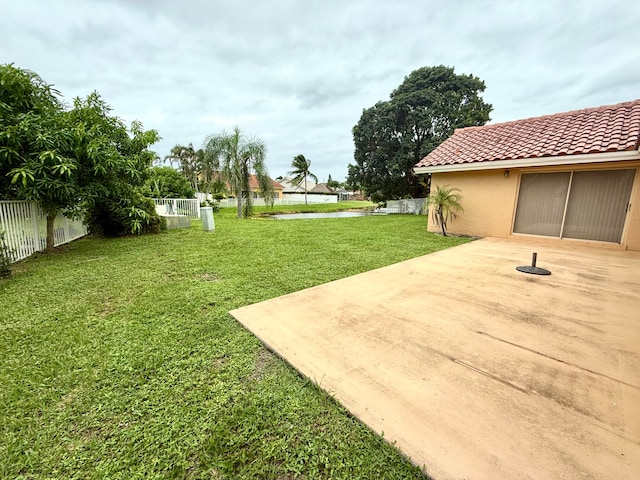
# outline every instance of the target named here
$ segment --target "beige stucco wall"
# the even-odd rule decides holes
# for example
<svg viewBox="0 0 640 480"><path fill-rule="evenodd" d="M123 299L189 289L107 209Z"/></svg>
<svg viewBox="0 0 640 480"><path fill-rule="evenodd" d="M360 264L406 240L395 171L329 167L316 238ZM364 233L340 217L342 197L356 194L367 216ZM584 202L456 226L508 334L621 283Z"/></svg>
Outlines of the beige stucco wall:
<svg viewBox="0 0 640 480"><path fill-rule="evenodd" d="M638 172L640 162L614 162L605 164L598 164L548 167L542 168L510 169L508 178L504 177L505 169L482 171L439 173L432 174L432 192L440 185L447 184L461 189L463 212L459 213L456 219L447 223L448 232L455 234L463 234L481 237L489 236L496 237L507 237L511 235L520 177L522 173L553 171L626 168L636 168L636 176L631 194L630 202L631 206L622 236L622 246L630 250L640 250L640 176ZM437 233L441 229L432 219L430 214L428 230Z"/></svg>
<svg viewBox="0 0 640 480"><path fill-rule="evenodd" d="M447 230L453 234L464 234L483 237L487 236L500 237L507 237L511 232L511 228L519 177L518 172L510 170L508 179L504 177L504 170L443 173L432 173L431 192L435 191L438 185L449 185L460 189L464 211L457 214L457 218L447 223ZM440 232L440 228L429 215L428 230L434 232Z"/></svg>
<svg viewBox="0 0 640 480"><path fill-rule="evenodd" d="M631 207L628 215L627 222L623 236L623 243L627 249L632 250L640 251L640 173L636 170L636 177L631 195L630 203Z"/></svg>

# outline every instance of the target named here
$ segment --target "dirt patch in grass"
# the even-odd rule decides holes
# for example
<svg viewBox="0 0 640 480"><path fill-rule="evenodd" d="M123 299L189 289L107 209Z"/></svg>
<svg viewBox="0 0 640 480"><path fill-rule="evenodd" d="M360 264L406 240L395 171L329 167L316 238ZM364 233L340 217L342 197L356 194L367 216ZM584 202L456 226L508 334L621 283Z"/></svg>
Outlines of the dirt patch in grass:
<svg viewBox="0 0 640 480"><path fill-rule="evenodd" d="M262 380L266 375L269 371L271 366L276 358L276 356L265 348L258 349L256 356L254 370L246 377L245 382L258 382Z"/></svg>
<svg viewBox="0 0 640 480"><path fill-rule="evenodd" d="M216 274L212 273L201 273L203 274L199 274L195 277L199 280L200 280L208 282L218 282L219 278Z"/></svg>

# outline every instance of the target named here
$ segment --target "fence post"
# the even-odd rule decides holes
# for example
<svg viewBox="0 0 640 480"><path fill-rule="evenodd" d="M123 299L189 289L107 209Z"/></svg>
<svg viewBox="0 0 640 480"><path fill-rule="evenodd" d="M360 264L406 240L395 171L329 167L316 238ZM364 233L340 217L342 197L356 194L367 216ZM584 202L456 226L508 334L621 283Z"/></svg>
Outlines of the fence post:
<svg viewBox="0 0 640 480"><path fill-rule="evenodd" d="M70 242L71 236L70 230L69 219L65 216L63 216L65 223L65 228L66 236L64 244L65 243Z"/></svg>
<svg viewBox="0 0 640 480"><path fill-rule="evenodd" d="M41 248L40 236L39 227L39 209L37 203L33 202L29 202L29 211L32 218L33 226L33 245L34 251L39 251Z"/></svg>

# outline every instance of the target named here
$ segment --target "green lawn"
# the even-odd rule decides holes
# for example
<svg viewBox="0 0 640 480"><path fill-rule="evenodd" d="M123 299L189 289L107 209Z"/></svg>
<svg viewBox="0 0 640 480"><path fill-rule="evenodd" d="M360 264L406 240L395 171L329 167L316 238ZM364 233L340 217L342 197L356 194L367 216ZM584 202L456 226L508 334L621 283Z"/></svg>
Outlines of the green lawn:
<svg viewBox="0 0 640 480"><path fill-rule="evenodd" d="M248 478L263 479L320 478L422 478L422 474L385 441L349 415L339 404L266 350L227 313L231 309L466 242L458 238L445 238L425 233L426 217L399 216L289 221L264 219L236 220L231 209L216 216L216 233L203 232L196 221L190 230L176 230L152 236L111 239L84 238L51 255L41 255L15 265L13 279L0 281L0 478Z"/></svg>

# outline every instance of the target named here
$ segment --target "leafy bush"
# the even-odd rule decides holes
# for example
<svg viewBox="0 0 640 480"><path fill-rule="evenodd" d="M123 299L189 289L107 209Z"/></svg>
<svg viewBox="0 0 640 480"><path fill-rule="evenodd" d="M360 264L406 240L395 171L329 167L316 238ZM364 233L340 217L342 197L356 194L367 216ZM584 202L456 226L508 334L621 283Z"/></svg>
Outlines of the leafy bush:
<svg viewBox="0 0 640 480"><path fill-rule="evenodd" d="M207 200L200 202L200 206L203 207L212 207L213 214L214 213L218 213L220 209L219 200L211 199L212 200Z"/></svg>
<svg viewBox="0 0 640 480"><path fill-rule="evenodd" d="M7 243L5 239L5 232L0 231L0 278L9 278L11 275L11 252Z"/></svg>
<svg viewBox="0 0 640 480"><path fill-rule="evenodd" d="M149 177L146 182L145 186L146 190L145 193L155 198L195 198L195 191L188 179L180 172L170 167L154 167L149 170Z"/></svg>
<svg viewBox="0 0 640 480"><path fill-rule="evenodd" d="M85 219L90 233L101 236L110 237L156 233L160 233L162 222L155 210L155 205L152 199L145 197L140 193L136 192L128 198L127 197L116 199L108 197L98 200L89 208Z"/></svg>

